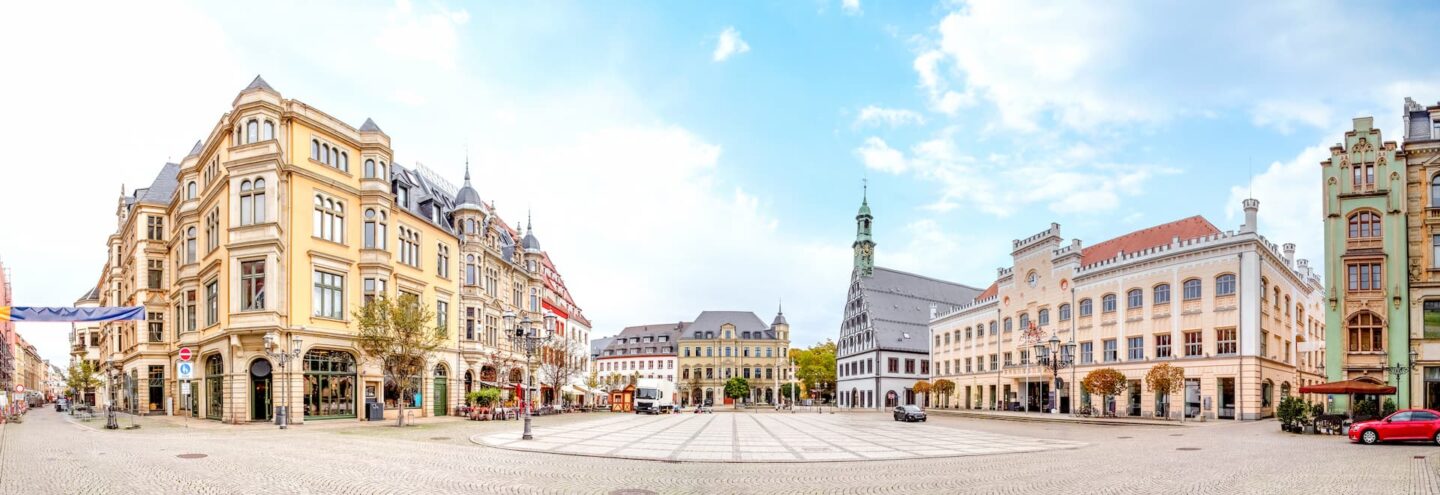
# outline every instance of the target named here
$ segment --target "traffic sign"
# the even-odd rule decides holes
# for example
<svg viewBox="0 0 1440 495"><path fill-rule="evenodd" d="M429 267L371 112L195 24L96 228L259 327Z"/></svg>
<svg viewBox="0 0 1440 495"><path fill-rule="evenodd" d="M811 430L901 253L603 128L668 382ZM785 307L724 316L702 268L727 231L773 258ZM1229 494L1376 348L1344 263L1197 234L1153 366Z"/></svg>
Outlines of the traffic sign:
<svg viewBox="0 0 1440 495"><path fill-rule="evenodd" d="M22 384L16 384L15 388L15 392L18 393L24 393L25 391L25 386Z"/></svg>
<svg viewBox="0 0 1440 495"><path fill-rule="evenodd" d="M190 388L190 384L187 380L186 382L181 382L181 395L188 395L191 393Z"/></svg>
<svg viewBox="0 0 1440 495"><path fill-rule="evenodd" d="M177 379L184 380L193 380L194 367L193 363L181 361L177 366Z"/></svg>
<svg viewBox="0 0 1440 495"><path fill-rule="evenodd" d="M182 347L179 351L179 357L180 361L185 362L189 362L192 357L192 352L190 348L186 347Z"/></svg>

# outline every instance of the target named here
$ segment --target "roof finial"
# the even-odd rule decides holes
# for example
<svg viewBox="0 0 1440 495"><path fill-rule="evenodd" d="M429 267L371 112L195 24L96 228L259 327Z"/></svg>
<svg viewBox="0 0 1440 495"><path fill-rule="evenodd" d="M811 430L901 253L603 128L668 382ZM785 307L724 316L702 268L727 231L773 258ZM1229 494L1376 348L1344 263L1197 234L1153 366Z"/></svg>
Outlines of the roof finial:
<svg viewBox="0 0 1440 495"><path fill-rule="evenodd" d="M779 301L778 314L783 315L783 297L778 299L780 300Z"/></svg>
<svg viewBox="0 0 1440 495"><path fill-rule="evenodd" d="M468 185L470 178L470 170L468 158L468 146L467 144L465 154L465 172L464 179Z"/></svg>
<svg viewBox="0 0 1440 495"><path fill-rule="evenodd" d="M527 234L532 230L531 223L531 212L527 207L527 219L526 230Z"/></svg>
<svg viewBox="0 0 1440 495"><path fill-rule="evenodd" d="M864 177L866 178L862 178L862 204L866 204L868 201L868 177Z"/></svg>

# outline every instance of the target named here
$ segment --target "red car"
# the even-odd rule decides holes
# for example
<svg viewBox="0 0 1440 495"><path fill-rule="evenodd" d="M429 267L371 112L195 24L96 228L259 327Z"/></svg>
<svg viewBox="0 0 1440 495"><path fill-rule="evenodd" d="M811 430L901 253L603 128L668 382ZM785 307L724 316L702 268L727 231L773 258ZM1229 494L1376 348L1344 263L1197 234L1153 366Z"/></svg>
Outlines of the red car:
<svg viewBox="0 0 1440 495"><path fill-rule="evenodd" d="M1352 442L1362 442L1366 444L1374 444L1384 441L1429 440L1440 444L1440 411L1425 409L1411 409L1398 411L1383 419L1356 423L1350 427L1349 437Z"/></svg>

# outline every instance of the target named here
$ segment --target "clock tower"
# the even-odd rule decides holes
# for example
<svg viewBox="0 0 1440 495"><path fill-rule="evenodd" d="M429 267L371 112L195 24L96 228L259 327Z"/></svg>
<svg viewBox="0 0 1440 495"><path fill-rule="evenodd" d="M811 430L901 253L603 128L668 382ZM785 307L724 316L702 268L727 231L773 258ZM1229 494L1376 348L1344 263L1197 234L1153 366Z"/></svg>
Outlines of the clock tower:
<svg viewBox="0 0 1440 495"><path fill-rule="evenodd" d="M854 251L854 268L861 277L868 277L873 274L874 262L874 248L875 244L872 239L871 231L873 218L868 203L868 185L862 197L862 204L856 216L857 228L857 235L852 247Z"/></svg>

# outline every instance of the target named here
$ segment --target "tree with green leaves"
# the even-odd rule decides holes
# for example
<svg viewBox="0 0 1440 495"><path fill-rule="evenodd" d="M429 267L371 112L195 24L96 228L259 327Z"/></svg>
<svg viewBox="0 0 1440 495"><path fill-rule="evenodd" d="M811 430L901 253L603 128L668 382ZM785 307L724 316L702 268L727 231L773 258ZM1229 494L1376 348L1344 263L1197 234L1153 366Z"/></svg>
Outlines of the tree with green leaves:
<svg viewBox="0 0 1440 495"><path fill-rule="evenodd" d="M93 361L81 360L69 366L65 378L67 387L73 391L75 402L82 402L86 393L91 392L101 386L102 382L98 376L97 366Z"/></svg>
<svg viewBox="0 0 1440 495"><path fill-rule="evenodd" d="M417 297L410 295L403 295L396 299L376 298L353 313L359 327L358 342L366 357L378 363L386 380L394 384L399 395L399 413L397 417L397 426L404 426L405 402L417 392L430 355L444 343L443 330L433 324L433 313L421 303Z"/></svg>
<svg viewBox="0 0 1440 495"><path fill-rule="evenodd" d="M747 380L742 377L737 377L732 378L725 383L724 391L727 397L735 399L738 406L739 399L748 397L750 391L750 387Z"/></svg>
<svg viewBox="0 0 1440 495"><path fill-rule="evenodd" d="M791 349L790 355L796 366L796 376L804 382L805 389L814 392L826 392L833 391L836 380L837 367L836 362L836 345L832 340L828 340L804 349ZM824 399L829 397L818 397Z"/></svg>
<svg viewBox="0 0 1440 495"><path fill-rule="evenodd" d="M591 397L590 406L594 406L596 402L595 395L596 391L602 382L598 374L598 369L594 369L593 364L589 374L585 381L585 384L588 390L588 393Z"/></svg>
<svg viewBox="0 0 1440 495"><path fill-rule="evenodd" d="M781 399L789 401L793 397L797 399L804 397L801 388L797 383L788 382L781 384L779 391Z"/></svg>

